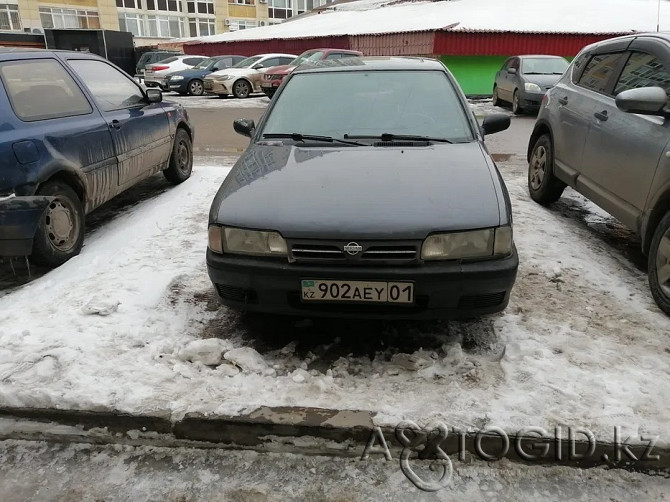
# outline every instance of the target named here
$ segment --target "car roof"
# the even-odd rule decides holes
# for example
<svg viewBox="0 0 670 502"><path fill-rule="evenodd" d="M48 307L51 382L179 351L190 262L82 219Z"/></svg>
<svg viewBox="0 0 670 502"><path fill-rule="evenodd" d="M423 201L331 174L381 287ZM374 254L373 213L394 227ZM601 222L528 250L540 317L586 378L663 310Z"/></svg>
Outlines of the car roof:
<svg viewBox="0 0 670 502"><path fill-rule="evenodd" d="M277 53L264 53L262 54L257 54L249 57L260 57L264 58L271 57L290 57L294 58L298 56L293 54Z"/></svg>
<svg viewBox="0 0 670 502"><path fill-rule="evenodd" d="M96 59L105 60L100 56L94 53L63 50L24 48L0 47L0 60L16 59L17 54L26 58L25 59L42 57L50 55L75 55L81 59Z"/></svg>
<svg viewBox="0 0 670 502"><path fill-rule="evenodd" d="M538 58L559 59L566 59L562 56L555 55L539 54L527 54L523 55L514 56L512 57L517 57L523 59L528 58L532 58L536 59Z"/></svg>
<svg viewBox="0 0 670 502"><path fill-rule="evenodd" d="M418 57L372 56L374 57L356 57L332 60L324 60L307 63L299 66L293 73L312 73L346 71L391 70L432 70L445 71L444 65L435 59Z"/></svg>

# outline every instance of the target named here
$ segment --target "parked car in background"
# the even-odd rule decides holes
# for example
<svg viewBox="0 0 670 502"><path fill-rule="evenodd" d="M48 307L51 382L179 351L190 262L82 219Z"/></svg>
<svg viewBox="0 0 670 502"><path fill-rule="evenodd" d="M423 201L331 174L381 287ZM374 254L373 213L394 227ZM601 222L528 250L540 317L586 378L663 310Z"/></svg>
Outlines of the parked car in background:
<svg viewBox="0 0 670 502"><path fill-rule="evenodd" d="M276 66L268 69L261 80L261 88L268 97L272 97L287 75L292 72L295 68L304 63L322 60L335 60L350 57L362 56L363 54L359 51L322 48L318 49L309 50L303 53L287 65Z"/></svg>
<svg viewBox="0 0 670 502"><path fill-rule="evenodd" d="M207 262L209 276L224 304L243 310L313 316L400 318L467 318L505 309L515 279L519 260L513 243L511 203L504 182L484 144L484 135L507 129L511 120L507 114L491 114L479 125L455 79L441 62L425 58L385 58L353 58L302 65L289 75L258 125L248 118L234 121L234 130L251 138L251 143L229 173L212 202L209 219Z"/></svg>
<svg viewBox="0 0 670 502"><path fill-rule="evenodd" d="M161 90L155 89L143 90L135 80L103 58L82 52L34 50L14 51L0 48L0 144L0 256L30 256L35 263L47 266L57 266L80 252L84 237L85 215L108 200L153 174L162 171L171 183L181 183L191 175L193 130L185 110L178 104L162 102Z"/></svg>
<svg viewBox="0 0 670 502"><path fill-rule="evenodd" d="M156 63L160 61L176 55L180 55L183 53L176 51L170 51L163 50L159 51L151 51L143 53L140 57L136 65L136 73L135 77L141 79L144 77L144 73L146 65Z"/></svg>
<svg viewBox="0 0 670 502"><path fill-rule="evenodd" d="M218 71L211 74L204 78L205 90L206 93L224 96L231 94L237 98L246 98L252 93L257 92L261 92L260 82L264 72L271 67L287 64L294 60L297 56L289 54L273 54L256 55L246 59L229 69Z"/></svg>
<svg viewBox="0 0 670 502"><path fill-rule="evenodd" d="M670 34L636 34L612 39L584 47L558 83L545 96L528 147L528 184L530 196L540 204L550 204L560 198L567 184L614 216L641 236L642 250L648 257L648 273L651 292L658 305L666 314L670 313Z"/></svg>
<svg viewBox="0 0 670 502"><path fill-rule="evenodd" d="M215 56L204 60L192 68L173 73L167 77L167 86L170 91L174 91L183 95L188 94L198 96L204 94L203 78L210 73L232 67L246 58L244 56L230 55L223 55L221 56Z"/></svg>
<svg viewBox="0 0 670 502"><path fill-rule="evenodd" d="M146 66L144 76L144 84L148 87L158 87L165 91L169 90L167 84L167 77L173 73L183 70L192 68L207 58L206 56L176 55L163 60L157 63L150 64Z"/></svg>
<svg viewBox="0 0 670 502"><path fill-rule="evenodd" d="M524 55L509 58L503 65L496 75L493 90L493 105L499 105L503 102L511 102L513 113L518 114L537 111L545 93L557 83L569 65L567 60L559 56L541 55Z"/></svg>

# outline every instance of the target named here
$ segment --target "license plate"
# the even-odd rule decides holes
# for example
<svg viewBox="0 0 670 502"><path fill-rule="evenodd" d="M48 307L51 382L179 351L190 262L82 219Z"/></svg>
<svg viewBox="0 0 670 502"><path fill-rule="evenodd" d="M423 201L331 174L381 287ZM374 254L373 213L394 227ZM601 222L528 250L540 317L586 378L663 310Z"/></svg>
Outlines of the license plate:
<svg viewBox="0 0 670 502"><path fill-rule="evenodd" d="M414 284L410 282L353 281L319 280L302 280L301 287L301 297L303 301L330 302L349 302L410 304L414 302Z"/></svg>

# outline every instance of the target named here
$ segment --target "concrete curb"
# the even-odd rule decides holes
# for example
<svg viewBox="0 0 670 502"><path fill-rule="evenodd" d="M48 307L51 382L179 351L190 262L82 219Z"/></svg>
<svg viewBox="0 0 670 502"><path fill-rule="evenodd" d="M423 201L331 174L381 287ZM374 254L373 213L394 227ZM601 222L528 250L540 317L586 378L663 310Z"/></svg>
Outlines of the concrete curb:
<svg viewBox="0 0 670 502"><path fill-rule="evenodd" d="M398 434L395 428L373 426L373 412L297 407L263 407L243 416L208 416L192 413L175 422L164 416L133 415L108 411L66 410L1 407L0 419L6 422L0 429L0 440L16 439L61 442L74 442L238 449L317 455L379 459L400 459L404 452L414 458L433 460L444 452L455 463L469 463L474 460L495 461L503 459L522 464L584 468L601 467L618 468L670 477L670 444L656 445L650 449L647 444L622 445L593 438L589 441L561 437L541 440L535 435L508 434L494 427L479 433L459 433L449 432L442 436L436 431L404 428L404 436ZM60 431L58 426L71 427Z"/></svg>

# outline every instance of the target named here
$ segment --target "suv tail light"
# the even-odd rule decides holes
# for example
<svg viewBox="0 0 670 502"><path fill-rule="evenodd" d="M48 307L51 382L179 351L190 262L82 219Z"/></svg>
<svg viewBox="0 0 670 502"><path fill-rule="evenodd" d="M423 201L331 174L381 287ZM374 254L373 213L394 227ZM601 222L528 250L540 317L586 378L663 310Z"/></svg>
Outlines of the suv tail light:
<svg viewBox="0 0 670 502"><path fill-rule="evenodd" d="M156 66L152 66L148 68L153 71L157 71L166 70L170 68L169 66L165 65L160 65Z"/></svg>

